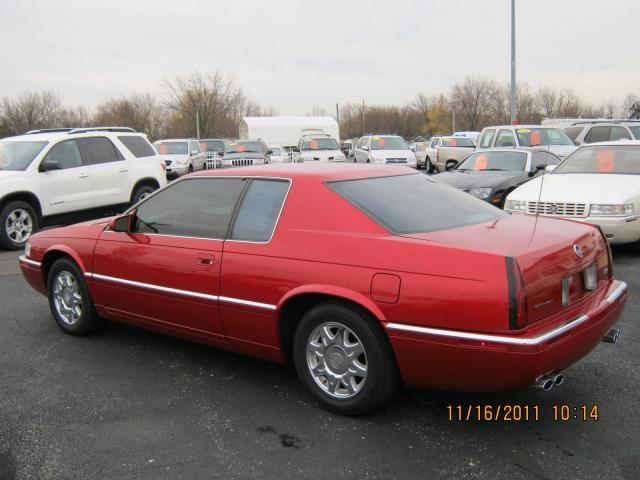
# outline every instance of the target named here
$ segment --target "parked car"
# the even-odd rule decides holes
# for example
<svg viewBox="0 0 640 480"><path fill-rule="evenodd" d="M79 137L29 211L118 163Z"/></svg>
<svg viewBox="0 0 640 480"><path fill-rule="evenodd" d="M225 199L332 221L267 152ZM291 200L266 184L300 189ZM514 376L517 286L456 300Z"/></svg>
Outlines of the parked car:
<svg viewBox="0 0 640 480"><path fill-rule="evenodd" d="M266 148L272 152L269 156L269 163L292 163L292 159L284 150L282 146L276 145L270 145Z"/></svg>
<svg viewBox="0 0 640 480"><path fill-rule="evenodd" d="M257 140L235 140L226 144L225 150L222 161L222 167L232 167L258 165L262 165L267 163L266 157L270 152L264 142Z"/></svg>
<svg viewBox="0 0 640 480"><path fill-rule="evenodd" d="M501 126L485 127L482 131L476 145L478 149L497 148L511 148L544 146L561 159L574 152L577 148L571 140L562 130L555 128L545 127L538 125L522 125L514 126L510 125Z"/></svg>
<svg viewBox="0 0 640 480"><path fill-rule="evenodd" d="M356 162L363 163L403 164L410 167L416 168L416 158L413 152L411 151L402 137L395 135L366 135L361 138L358 143L354 154Z"/></svg>
<svg viewBox="0 0 640 480"><path fill-rule="evenodd" d="M328 134L316 133L318 134L304 135L299 139L297 147L294 150L294 158L301 162L310 162L314 161L331 162L342 162L346 161L346 157L340 148L335 138Z"/></svg>
<svg viewBox="0 0 640 480"><path fill-rule="evenodd" d="M474 143L468 138L459 136L437 136L433 137L426 151L426 168L429 173L438 172L443 172L452 169L461 161L474 151L475 147Z"/></svg>
<svg viewBox="0 0 640 480"><path fill-rule="evenodd" d="M364 414L389 400L400 381L411 387L466 391L495 391L516 389L538 384L547 389L561 383L564 370L591 351L604 339L616 340L615 326L626 300L626 284L613 279L610 249L600 230L590 225L556 219L509 215L473 197L412 170L397 166L316 163L303 165L279 165L201 172L176 181L117 218L50 230L32 236L19 264L29 285L48 296L52 314L63 332L80 336L102 328L106 319L121 321L273 361L293 363L303 384L323 406L342 414ZM418 202L433 204L432 210L406 208Z"/></svg>
<svg viewBox="0 0 640 480"><path fill-rule="evenodd" d="M341 151L342 151L346 158L350 158L352 150L353 150L353 144L352 140L348 139L342 142L340 146Z"/></svg>
<svg viewBox="0 0 640 480"><path fill-rule="evenodd" d="M583 146L554 169L552 173L541 178L537 178L521 186L509 195L505 204L505 210L523 213L568 218L597 225L603 230L610 243L631 243L640 241L640 140L629 142L612 142Z"/></svg>
<svg viewBox="0 0 640 480"><path fill-rule="evenodd" d="M620 121L612 122L601 121L597 122L579 122L564 129L565 134L577 145L612 141L640 139L640 121Z"/></svg>
<svg viewBox="0 0 640 480"><path fill-rule="evenodd" d="M223 139L201 139L199 141L201 149L205 156L205 168L209 169L214 168L219 168L221 165L221 158L224 152L226 141Z"/></svg>
<svg viewBox="0 0 640 480"><path fill-rule="evenodd" d="M426 167L426 161L427 149L430 143L426 142L414 142L409 145L412 152L414 152L416 159L416 168L419 169L422 167Z"/></svg>
<svg viewBox="0 0 640 480"><path fill-rule="evenodd" d="M540 174L544 173L549 166L556 165L561 161L557 156L543 149L526 149L506 149L478 150L470 155L452 170L436 175L435 179L460 189L476 197L486 201L498 207L503 208L506 197L511 191Z"/></svg>
<svg viewBox="0 0 640 480"><path fill-rule="evenodd" d="M480 134L480 132L478 131L457 131L459 132L455 132L454 131L453 136L459 137L458 136L469 138L475 144L476 141Z"/></svg>
<svg viewBox="0 0 640 480"><path fill-rule="evenodd" d="M167 178L174 179L183 175L196 171L205 169L205 155L202 151L198 140L194 139L167 139L154 142L154 145L167 166Z"/></svg>
<svg viewBox="0 0 640 480"><path fill-rule="evenodd" d="M120 211L131 203L136 203L166 184L165 167L145 135L125 127L102 127L96 128L35 130L28 134L0 139L0 247L7 249L21 249L32 234L42 227L106 213Z"/></svg>

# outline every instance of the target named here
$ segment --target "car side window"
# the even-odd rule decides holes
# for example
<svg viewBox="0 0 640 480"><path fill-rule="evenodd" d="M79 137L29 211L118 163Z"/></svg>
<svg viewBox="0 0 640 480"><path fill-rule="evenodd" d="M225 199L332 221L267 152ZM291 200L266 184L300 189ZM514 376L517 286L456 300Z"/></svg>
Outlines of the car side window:
<svg viewBox="0 0 640 480"><path fill-rule="evenodd" d="M483 133L482 137L479 142L480 148L488 148L490 147L492 142L495 135L495 130L493 129L488 129Z"/></svg>
<svg viewBox="0 0 640 480"><path fill-rule="evenodd" d="M587 134L584 139L585 143L591 143L609 141L611 133L611 126L596 126L591 128Z"/></svg>
<svg viewBox="0 0 640 480"><path fill-rule="evenodd" d="M261 242L266 242L270 240L273 233L289 187L289 182L276 180L252 180L250 185L244 197L232 230L230 238L234 240Z"/></svg>
<svg viewBox="0 0 640 480"><path fill-rule="evenodd" d="M618 126L612 126L611 128L610 139L612 141L623 140L625 139L630 140L631 136L625 128Z"/></svg>
<svg viewBox="0 0 640 480"><path fill-rule="evenodd" d="M238 200L247 181L240 178L196 178L177 182L156 194L138 206L132 231L138 233L216 239L224 239L227 234L232 216Z"/></svg>
<svg viewBox="0 0 640 480"><path fill-rule="evenodd" d="M515 137L512 131L505 129L501 129L498 134L496 140L495 147L516 147Z"/></svg>
<svg viewBox="0 0 640 480"><path fill-rule="evenodd" d="M189 142L190 144L190 153L195 151L197 153L195 154L200 153L200 150L198 145L197 142Z"/></svg>
<svg viewBox="0 0 640 480"><path fill-rule="evenodd" d="M125 146L136 158L140 158L149 157L157 155L156 151L153 148L146 138L139 136L119 136L118 138Z"/></svg>
<svg viewBox="0 0 640 480"><path fill-rule="evenodd" d="M46 154L45 160L53 161L58 163L59 169L66 169L79 167L83 165L81 153L76 140L68 140L59 143L52 147L50 151Z"/></svg>
<svg viewBox="0 0 640 480"><path fill-rule="evenodd" d="M584 127L569 127L564 130L565 134L573 141L575 141L578 136L582 131Z"/></svg>
<svg viewBox="0 0 640 480"><path fill-rule="evenodd" d="M89 165L108 163L124 160L124 158L121 153L117 150L111 141L105 137L95 137L91 138L82 138L79 141L83 149Z"/></svg>
<svg viewBox="0 0 640 480"><path fill-rule="evenodd" d="M560 161L559 157L554 154L550 152L543 151L533 152L532 167L534 168L538 165L542 164L545 165L557 165Z"/></svg>

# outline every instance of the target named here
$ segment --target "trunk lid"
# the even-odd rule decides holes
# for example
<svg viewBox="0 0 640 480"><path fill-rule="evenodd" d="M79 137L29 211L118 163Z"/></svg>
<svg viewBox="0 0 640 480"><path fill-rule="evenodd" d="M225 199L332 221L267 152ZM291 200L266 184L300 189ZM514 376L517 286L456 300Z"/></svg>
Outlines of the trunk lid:
<svg viewBox="0 0 640 480"><path fill-rule="evenodd" d="M407 237L445 244L457 248L499 255L514 258L522 275L526 292L527 325L533 324L557 313L591 295L594 291L585 289L585 270L595 263L597 270L597 290L609 277L609 261L608 246L598 229L594 226L562 219L515 214L491 222L435 232L402 235ZM563 281L568 283L568 297L563 305ZM505 264L505 276L508 269Z"/></svg>

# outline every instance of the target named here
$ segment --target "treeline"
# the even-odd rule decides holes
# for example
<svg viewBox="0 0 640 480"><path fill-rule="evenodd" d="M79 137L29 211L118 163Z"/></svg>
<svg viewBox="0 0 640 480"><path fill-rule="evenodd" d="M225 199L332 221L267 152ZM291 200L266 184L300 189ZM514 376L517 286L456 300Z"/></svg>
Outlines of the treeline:
<svg viewBox="0 0 640 480"><path fill-rule="evenodd" d="M238 135L239 124L243 116L270 116L280 114L273 106L265 107L247 96L234 78L218 71L205 74L197 72L187 76L174 78L163 83L163 93L160 97L142 92L107 99L90 111L82 106L71 108L64 106L60 97L52 91L31 92L5 97L0 101L0 137L19 134L38 128L122 125L147 133L151 139L196 136L198 123L201 138L234 137ZM510 123L510 103L509 86L485 77L469 76L454 85L449 92L432 95L419 94L412 101L402 105L376 105L353 103L339 105L339 119L342 138L356 137L366 133L394 133L410 138L463 130L479 130L485 126ZM628 94L620 106L612 101L596 104L586 101L571 89L546 86L533 90L526 84L520 84L518 90L519 123L539 124L544 117L627 117L632 104L640 100L636 94ZM315 106L308 113L314 115L329 114L321 107Z"/></svg>

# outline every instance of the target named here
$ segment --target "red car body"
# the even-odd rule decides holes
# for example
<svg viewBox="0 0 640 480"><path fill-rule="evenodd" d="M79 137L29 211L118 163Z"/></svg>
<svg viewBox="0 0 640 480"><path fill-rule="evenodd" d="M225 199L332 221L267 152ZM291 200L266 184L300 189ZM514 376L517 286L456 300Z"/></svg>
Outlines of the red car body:
<svg viewBox="0 0 640 480"><path fill-rule="evenodd" d="M617 321L626 300L626 284L613 279L610 250L598 228L565 220L511 214L492 222L426 233L394 235L328 186L331 181L415 174L402 166L324 165L274 165L195 174L207 176L265 177L289 179L291 184L273 236L263 243L122 233L109 230L110 220L101 220L40 232L32 237L29 257L20 257L23 274L34 289L46 294L47 269L59 256L70 256L83 272L98 313L104 317L277 362L287 362L294 323L308 307L323 298L338 298L367 310L387 333L404 384L413 387L468 391L493 391L526 387L546 375L563 370L590 352ZM596 262L598 275L597 287L592 291L583 290L579 278L585 268ZM561 283L563 277L571 278L570 306L561 307ZM514 314L526 316L527 322L514 328ZM580 245L582 257L574 254L574 245Z"/></svg>

